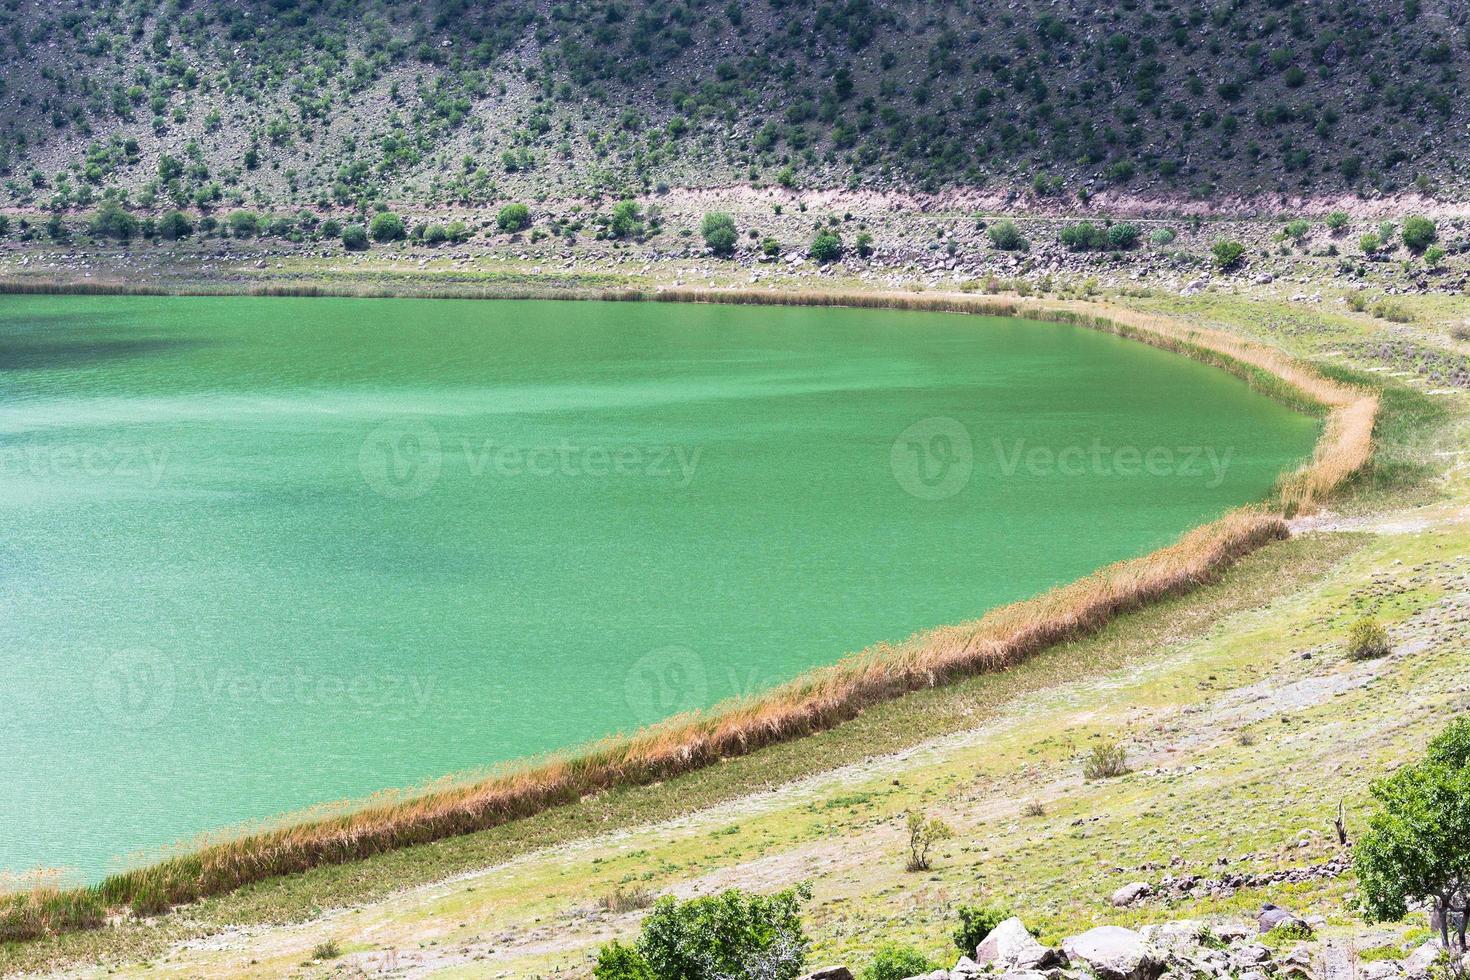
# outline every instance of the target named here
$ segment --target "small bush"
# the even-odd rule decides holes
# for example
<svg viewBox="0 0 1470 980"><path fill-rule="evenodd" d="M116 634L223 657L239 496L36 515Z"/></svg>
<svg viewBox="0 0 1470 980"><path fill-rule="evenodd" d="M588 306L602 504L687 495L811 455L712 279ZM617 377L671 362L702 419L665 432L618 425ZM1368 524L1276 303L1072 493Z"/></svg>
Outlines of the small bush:
<svg viewBox="0 0 1470 980"><path fill-rule="evenodd" d="M1212 256L1217 267L1223 270L1234 268L1240 264L1245 254L1245 246L1240 242L1233 240L1219 240L1212 246Z"/></svg>
<svg viewBox="0 0 1470 980"><path fill-rule="evenodd" d="M937 818L927 818L919 811L909 811L906 824L909 840L909 855L906 865L906 870L912 872L929 870L931 865L930 852L934 844L953 836L953 830L944 822Z"/></svg>
<svg viewBox="0 0 1470 980"><path fill-rule="evenodd" d="M643 212L635 200L625 199L614 206L609 225L609 232L615 238L621 239L641 236L644 230Z"/></svg>
<svg viewBox="0 0 1470 980"><path fill-rule="evenodd" d="M1122 776L1131 771L1127 764L1126 750L1120 742L1105 740L1092 747L1085 760L1083 773L1086 780L1098 780Z"/></svg>
<svg viewBox="0 0 1470 980"><path fill-rule="evenodd" d="M497 226L502 233L514 233L522 231L529 227L531 223L531 217L529 209L525 204L517 203L510 203L500 209L497 215Z"/></svg>
<svg viewBox="0 0 1470 980"><path fill-rule="evenodd" d="M1107 231L1091 222L1085 221L1063 228L1059 234L1059 242L1070 251L1089 251L1104 248L1107 242Z"/></svg>
<svg viewBox="0 0 1470 980"><path fill-rule="evenodd" d="M1386 630L1375 618L1366 617L1353 624L1349 631L1347 642L1347 653L1350 658L1356 660L1373 659L1387 655L1390 651L1390 644Z"/></svg>
<svg viewBox="0 0 1470 980"><path fill-rule="evenodd" d="M194 231L193 225L184 214L177 210L173 210L166 213L160 220L157 227L159 235L166 240L172 241L189 237Z"/></svg>
<svg viewBox="0 0 1470 980"><path fill-rule="evenodd" d="M437 245L442 243L447 240L448 236L447 230L441 224L433 223L424 228L422 237L425 243L431 245Z"/></svg>
<svg viewBox="0 0 1470 980"><path fill-rule="evenodd" d="M1442 247L1438 245L1431 245L1425 251L1423 256L1426 265L1431 268L1437 268L1443 260L1446 254L1446 250Z"/></svg>
<svg viewBox="0 0 1470 980"><path fill-rule="evenodd" d="M636 948L614 940L600 949L593 971L594 980L658 980L647 961Z"/></svg>
<svg viewBox="0 0 1470 980"><path fill-rule="evenodd" d="M1422 252L1437 239L1437 228L1434 222L1422 216L1411 216L1405 220L1401 233L1401 237L1405 246L1415 253Z"/></svg>
<svg viewBox="0 0 1470 980"><path fill-rule="evenodd" d="M1387 298L1383 298L1377 301L1373 306L1371 311L1374 316L1391 322L1406 323L1413 321L1413 313L1401 303Z"/></svg>
<svg viewBox="0 0 1470 980"><path fill-rule="evenodd" d="M855 249L860 258L869 258L874 252L873 237L869 232L861 232L856 236L855 245Z"/></svg>
<svg viewBox="0 0 1470 980"><path fill-rule="evenodd" d="M875 951L872 959L862 973L862 980L901 980L932 972L939 968L915 948L894 943L885 943Z"/></svg>
<svg viewBox="0 0 1470 980"><path fill-rule="evenodd" d="M357 251L366 250L369 246L369 241L366 229L361 224L352 224L343 229L341 235L343 246L350 251Z"/></svg>
<svg viewBox="0 0 1470 980"><path fill-rule="evenodd" d="M1136 247L1140 238L1140 232L1136 225L1129 223L1118 223L1107 230L1107 241L1109 248L1116 250L1128 250Z"/></svg>
<svg viewBox="0 0 1470 980"><path fill-rule="evenodd" d="M394 212L386 211L375 214L368 226L367 231L372 240L382 243L401 240L407 236L406 228L402 218Z"/></svg>
<svg viewBox="0 0 1470 980"><path fill-rule="evenodd" d="M822 231L815 237L809 250L809 257L820 263L826 263L836 261L842 258L844 250L840 236L830 231Z"/></svg>
<svg viewBox="0 0 1470 980"><path fill-rule="evenodd" d="M1150 240L1153 245L1162 247L1173 243L1177 236L1175 231L1170 228L1160 228L1153 231L1150 235Z"/></svg>
<svg viewBox="0 0 1470 980"><path fill-rule="evenodd" d="M1345 228L1348 224L1350 219L1348 214L1344 211L1340 210L1335 210L1326 216L1325 222L1327 227L1334 232L1338 232Z"/></svg>
<svg viewBox="0 0 1470 980"><path fill-rule="evenodd" d="M983 906L958 906L957 913L959 923L953 935L955 944L963 954L973 956L978 945L998 924L1012 916L1011 910L1004 905L993 903Z"/></svg>
<svg viewBox="0 0 1470 980"><path fill-rule="evenodd" d="M259 233L261 224L259 216L256 212L247 210L237 210L230 213L225 222L231 235L237 238L245 238L252 237Z"/></svg>
<svg viewBox="0 0 1470 980"><path fill-rule="evenodd" d="M90 233L97 238L107 237L127 242L137 231L137 221L115 201L106 201L91 218L88 225Z"/></svg>
<svg viewBox="0 0 1470 980"><path fill-rule="evenodd" d="M1310 230L1310 223L1304 219L1296 219L1287 223L1283 230L1283 232L1286 237L1299 242L1305 238Z"/></svg>
<svg viewBox="0 0 1470 980"><path fill-rule="evenodd" d="M338 943L333 939L329 939L315 946L312 952L312 959L317 960L329 960L337 958L341 955L341 949Z"/></svg>
<svg viewBox="0 0 1470 980"><path fill-rule="evenodd" d="M1366 255L1371 255L1377 252L1383 242L1378 235L1374 233L1366 233L1359 238L1359 246L1362 252Z"/></svg>
<svg viewBox="0 0 1470 980"><path fill-rule="evenodd" d="M772 237L765 237L760 244L760 248L763 255L769 258L773 258L780 254L781 248L779 241Z"/></svg>
<svg viewBox="0 0 1470 980"><path fill-rule="evenodd" d="M1013 221L1004 220L991 225L987 230L987 236L994 247L1003 251L1027 251L1030 244Z"/></svg>
<svg viewBox="0 0 1470 980"><path fill-rule="evenodd" d="M1024 805L1021 811L1022 815L1026 817L1040 817L1045 816L1046 812L1045 805L1040 801L1030 801Z"/></svg>
<svg viewBox="0 0 1470 980"><path fill-rule="evenodd" d="M701 224L700 233L707 247L717 256L728 256L734 253L738 238L738 231L732 215L724 212L711 212L705 214Z"/></svg>
<svg viewBox="0 0 1470 980"><path fill-rule="evenodd" d="M655 900L654 894L646 889L636 888L626 889L619 887L613 891L605 894L599 899L599 905L606 911L616 914L646 908L652 905Z"/></svg>

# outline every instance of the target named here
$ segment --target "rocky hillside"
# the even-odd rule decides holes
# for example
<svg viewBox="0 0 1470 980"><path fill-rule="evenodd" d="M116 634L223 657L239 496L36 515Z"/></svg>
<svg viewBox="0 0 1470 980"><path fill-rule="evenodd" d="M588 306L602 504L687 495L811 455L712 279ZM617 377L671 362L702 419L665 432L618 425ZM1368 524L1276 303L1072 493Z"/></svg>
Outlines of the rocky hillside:
<svg viewBox="0 0 1470 980"><path fill-rule="evenodd" d="M735 183L898 190L979 186L1062 200L1111 191L1156 196L1424 191L1460 197L1470 135L1460 76L1470 56L1470 8L1451 0L1189 0L1183 2L827 0L593 0L553 4L507 0L0 0L0 208L84 208L110 190L142 206L477 204L508 197L563 196Z"/></svg>

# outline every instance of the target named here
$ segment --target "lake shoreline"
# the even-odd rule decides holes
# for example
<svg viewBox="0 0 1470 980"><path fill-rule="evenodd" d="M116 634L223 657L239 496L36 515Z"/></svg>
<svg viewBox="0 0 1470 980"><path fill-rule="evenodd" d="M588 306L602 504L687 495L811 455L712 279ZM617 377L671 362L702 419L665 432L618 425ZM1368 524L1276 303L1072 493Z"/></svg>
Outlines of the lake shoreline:
<svg viewBox="0 0 1470 980"><path fill-rule="evenodd" d="M1207 582L1243 555L1289 534L1283 517L1310 510L1368 460L1377 402L1373 393L1336 382L1267 348L1183 323L1095 303L1051 303L994 298L855 292L794 293L778 291L660 290L616 297L665 301L841 305L1009 316L1073 323L1126 336L1211 363L1254 382L1274 378L1266 387L1278 396L1321 406L1330 413L1311 463L1283 480L1276 513L1249 507L1187 534L1173 545L1030 600L997 609L974 623L935 630L876 655L870 650L803 676L752 702L718 707L700 717L671 720L626 739L613 739L586 752L390 806L368 807L345 816L282 827L113 876L94 888L9 901L0 920L0 931L17 938L99 923L103 905L153 912L270 877L494 826L610 788L659 780L839 724L869 705L977 672L1003 669L1052 644L1094 631L1120 613ZM34 903L44 900L55 912L48 915ZM574 298L610 298L585 292Z"/></svg>

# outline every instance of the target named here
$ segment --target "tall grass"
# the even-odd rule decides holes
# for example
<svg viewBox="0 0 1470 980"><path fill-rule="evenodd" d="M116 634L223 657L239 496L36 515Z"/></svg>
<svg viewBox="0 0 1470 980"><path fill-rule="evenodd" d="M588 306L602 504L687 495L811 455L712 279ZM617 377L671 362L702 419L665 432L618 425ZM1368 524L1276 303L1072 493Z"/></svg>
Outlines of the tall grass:
<svg viewBox="0 0 1470 980"><path fill-rule="evenodd" d="M608 789L655 782L842 723L872 704L978 673L1007 669L1052 644L1095 631L1118 614L1210 581L1239 557L1289 533L1281 514L1261 506L1236 510L1147 556L1115 564L1034 598L995 609L975 621L929 630L898 644L879 644L812 671L765 694L682 716L562 756L503 770L478 781L266 829L113 875L92 888L10 898L0 908L0 937L21 938L100 922L82 910L124 906L147 912L229 891L250 883L500 825ZM1368 459L1377 401L1371 393L1326 379L1275 351L1173 320L1085 303L1040 305L989 298L918 297L895 294L768 293L667 290L653 295L660 300L858 306L1007 315L1083 324L1205 359L1250 378L1282 386L1277 392L1327 407L1330 416L1311 462L1282 482L1279 503L1288 514L1312 506Z"/></svg>

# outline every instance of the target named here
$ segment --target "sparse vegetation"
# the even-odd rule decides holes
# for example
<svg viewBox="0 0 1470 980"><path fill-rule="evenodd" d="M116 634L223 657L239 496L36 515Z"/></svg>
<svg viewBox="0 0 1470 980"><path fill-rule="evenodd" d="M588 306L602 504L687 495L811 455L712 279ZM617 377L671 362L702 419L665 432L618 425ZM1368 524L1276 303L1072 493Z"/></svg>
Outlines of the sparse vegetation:
<svg viewBox="0 0 1470 980"><path fill-rule="evenodd" d="M906 817L906 828L908 836L908 857L905 870L912 872L929 870L931 863L931 851L934 845L953 836L953 831L944 821L934 817L927 817L919 811L910 811Z"/></svg>
<svg viewBox="0 0 1470 980"><path fill-rule="evenodd" d="M1029 247L1029 243L1016 224L1008 220L1002 220L991 225L987 230L987 236L994 247L1003 251L1026 251Z"/></svg>
<svg viewBox="0 0 1470 980"><path fill-rule="evenodd" d="M1218 240L1212 247L1212 257L1217 267L1223 270L1228 270L1236 267L1241 264L1246 251L1245 247L1241 242L1234 240Z"/></svg>
<svg viewBox="0 0 1470 980"><path fill-rule="evenodd" d="M932 972L939 967L914 947L893 943L884 943L875 951L872 958L861 974L861 980L902 980Z"/></svg>
<svg viewBox="0 0 1470 980"><path fill-rule="evenodd" d="M1014 914L1005 904L993 903L982 906L960 905L956 910L958 924L953 934L954 943L963 955L973 956L977 946L996 926Z"/></svg>
<svg viewBox="0 0 1470 980"><path fill-rule="evenodd" d="M1434 222L1421 216L1410 216L1404 222L1401 233L1403 243L1411 252L1421 253L1437 239L1437 227Z"/></svg>
<svg viewBox="0 0 1470 980"><path fill-rule="evenodd" d="M503 233L511 234L523 231L531 226L531 214L527 205L519 203L512 203L504 206L498 212L496 221L498 229Z"/></svg>
<svg viewBox="0 0 1470 980"><path fill-rule="evenodd" d="M1099 780L1119 777L1131 771L1127 762L1126 748L1119 742L1108 738L1094 745L1089 751L1084 761L1083 775L1086 780Z"/></svg>
<svg viewBox="0 0 1470 980"><path fill-rule="evenodd" d="M734 219L730 214L723 212L710 212L705 215L701 224L700 233L707 247L717 256L728 256L734 253L738 240L738 233Z"/></svg>
<svg viewBox="0 0 1470 980"><path fill-rule="evenodd" d="M844 251L843 243L839 235L832 231L825 230L818 233L814 239L809 249L809 257L820 263L828 263L837 261L842 258Z"/></svg>
<svg viewBox="0 0 1470 980"><path fill-rule="evenodd" d="M1359 620L1350 628L1347 641L1347 650L1349 658L1357 660L1371 659L1387 655L1391 651L1387 632L1377 619L1369 617Z"/></svg>

